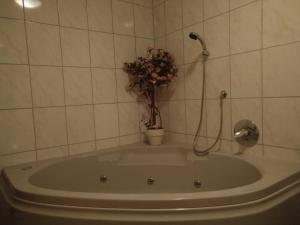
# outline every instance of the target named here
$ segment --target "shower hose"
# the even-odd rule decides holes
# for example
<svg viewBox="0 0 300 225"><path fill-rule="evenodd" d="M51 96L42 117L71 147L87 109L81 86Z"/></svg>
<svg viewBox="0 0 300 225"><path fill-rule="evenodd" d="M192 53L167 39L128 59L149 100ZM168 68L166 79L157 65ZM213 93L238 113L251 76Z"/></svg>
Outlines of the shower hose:
<svg viewBox="0 0 300 225"><path fill-rule="evenodd" d="M205 89L206 71L205 67L206 59L204 59L203 62L203 74L202 91L201 104L200 115L200 119L198 125L193 142L193 151L195 155L200 156L204 156L208 155L211 149L217 144L221 137L223 124L223 102L227 95L226 91L222 90L219 97L220 111L220 121L219 130L217 136L217 137L212 145L204 149L197 149L197 145L200 135L200 131L202 126L203 118L203 113L204 99Z"/></svg>

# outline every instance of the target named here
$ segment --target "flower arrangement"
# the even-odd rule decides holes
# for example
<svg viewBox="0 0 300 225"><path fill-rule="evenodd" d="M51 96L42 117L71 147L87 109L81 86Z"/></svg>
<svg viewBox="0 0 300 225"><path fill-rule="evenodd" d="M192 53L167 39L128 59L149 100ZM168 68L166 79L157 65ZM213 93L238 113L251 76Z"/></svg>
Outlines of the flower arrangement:
<svg viewBox="0 0 300 225"><path fill-rule="evenodd" d="M143 96L148 104L149 110L149 120L145 124L148 129L158 129L162 128L162 122L159 109L156 103L156 91L158 87L162 86L166 86L176 78L178 70L175 64L175 60L170 53L162 49L148 48L146 57L138 57L134 62L130 63L124 63L124 70L128 73L129 77L129 89L135 92L139 96ZM159 123L157 123L157 116L159 119Z"/></svg>

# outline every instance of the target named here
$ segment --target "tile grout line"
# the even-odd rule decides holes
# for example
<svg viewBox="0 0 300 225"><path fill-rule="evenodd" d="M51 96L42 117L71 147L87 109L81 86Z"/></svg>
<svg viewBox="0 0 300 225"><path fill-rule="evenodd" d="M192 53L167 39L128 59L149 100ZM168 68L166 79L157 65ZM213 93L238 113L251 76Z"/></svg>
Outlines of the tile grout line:
<svg viewBox="0 0 300 225"><path fill-rule="evenodd" d="M0 154L0 157L3 157L16 155L24 153L31 152L47 150L54 148L62 147L66 147L68 146L66 143L65 145L61 145L51 146L43 148L39 148L36 150L31 150L33 149L18 152L10 153ZM286 149L292 151L298 152L299 150L299 148L295 148L291 147L274 145L268 144L261 144L260 142L259 146L266 146L276 148L281 148ZM81 144L94 142L91 140L89 141L80 142L69 144L72 145L76 145ZM110 140L114 138L117 138L117 136L113 137L106 138L98 139L97 140L97 141L108 140ZM181 135L185 135L184 133L180 133L173 131L168 130L168 131L165 132L172 133ZM226 138L222 138L222 140L223 140L234 143L234 140ZM126 137L131 135L140 134L138 133L132 133L130 134L123 135L120 137ZM215 139L215 137L209 136L208 139ZM185 134L188 136L193 136L193 134ZM205 136L201 136L199 137L206 138L206 136Z"/></svg>
<svg viewBox="0 0 300 225"><path fill-rule="evenodd" d="M33 95L32 82L32 78L30 62L30 58L29 49L27 29L26 20L26 14L24 4L24 0L22 0L22 4L23 4L22 8L23 12L23 21L25 34L25 38L27 54L28 69L30 82L29 81L31 96L31 100L32 122L33 128L34 142L35 148L34 146L35 156L35 160L37 160L37 135L35 119L34 111L33 104L34 106Z"/></svg>
<svg viewBox="0 0 300 225"><path fill-rule="evenodd" d="M69 135L68 124L67 107L66 96L65 79L64 63L63 56L62 38L61 32L60 21L60 15L59 4L59 0L56 0L57 4L57 9L59 30L60 48L61 58L61 62L62 66L61 70L63 86L64 94L64 106L63 106L65 110L65 122L66 132L67 150L67 156L70 156Z"/></svg>
<svg viewBox="0 0 300 225"><path fill-rule="evenodd" d="M261 48L256 49L252 50L234 53L231 53L231 56L246 54L254 52L258 52L262 50L265 50L278 47L284 47L286 46L300 43L300 41L292 41L294 42L289 42L272 46L266 47L261 49ZM36 64L31 64L31 66L48 67L58 67L77 68L90 68L90 67L82 66L77 66L71 65L73 66L65 65L54 65ZM0 62L0 65L30 65L27 63L28 64L20 63L16 63ZM229 56L229 54L227 55L213 57L207 60L209 61L222 58L225 58ZM109 67L91 66L91 69L92 68L107 69L107 70L111 69L112 70L116 68ZM199 60L195 61L194 61L181 64L178 66L183 66L199 62ZM118 69L122 69L120 68L116 67ZM157 38L160 39L162 38Z"/></svg>
<svg viewBox="0 0 300 225"><path fill-rule="evenodd" d="M263 128L263 100L268 97L263 96L263 49L263 7L261 7L261 24L262 22L261 31L261 48L255 50L251 50L250 52L259 51L261 54L261 69L260 67L261 73L261 98L256 97L238 98L229 98L230 100L235 99L253 99L251 98L259 99L261 100L262 108L262 130ZM229 57L230 77L230 94L231 92L231 57L234 55L243 54L246 52L241 52L243 53L237 53L233 54L231 53L227 56L223 56L225 57ZM50 108L54 106L44 107L34 107L33 100L32 85L30 84L31 91L32 105L32 107L28 109L32 109L33 116L34 117L34 109L39 108ZM24 65L28 65L29 69L29 75L31 76L31 72L30 67L34 66L29 63L29 54L28 47L29 49L28 43L26 43L27 51L27 58L28 64L24 64ZM253 1L250 3L234 9L235 10L251 4L255 2ZM229 45L230 43L230 16L229 18ZM26 30L26 25L25 12L23 18L25 28ZM288 96L281 96L279 97L269 97L270 98L288 98ZM267 47L270 48L285 45L291 44L291 43L287 43L289 44L283 44L275 46ZM231 128L232 126L232 104L231 106ZM184 97L185 105L186 103L186 97L184 92ZM136 36L134 36L135 40L135 48L136 46ZM168 102L174 101L178 101L176 99L174 100L169 100ZM58 26L59 28L59 32L62 27L63 26ZM296 41L292 43L292 44L297 43L300 41ZM65 105L60 107L67 107L66 102ZM179 31L183 31L183 26ZM14 108L11 110L16 110L19 108ZM93 102L92 104L94 108L95 103ZM184 47L184 38L183 40L183 49ZM64 67L62 63L62 71L65 66ZM35 126L35 122L33 117L33 122ZM25 36L27 40L27 33L26 33ZM184 48L183 50L183 58L184 56ZM91 67L86 67L91 69L93 67L89 66ZM64 88L64 94L65 96L65 86ZM37 151L37 147L36 145L35 151ZM300 97L298 96L294 96L295 98ZM261 5L263 5L263 3L261 0ZM229 10L229 16L231 11L233 11L232 9L230 12ZM60 44L61 42L61 35L60 37ZM25 11L24 7L23 6L23 11ZM166 38L167 34L163 37ZM115 104L113 103L106 103L109 104ZM161 3L165 5L165 2ZM90 30L88 28L88 34ZM119 104L119 101L117 101L117 104ZM66 123L67 121L67 115L66 117ZM35 143L36 141L36 135L35 137ZM154 28L154 23L153 25L153 30ZM89 49L89 54L90 52L90 47ZM116 77L116 72L115 74L115 79ZM34 131L35 133L35 128L34 126ZM37 157L37 152L36 154L36 159ZM113 69L116 71L116 68ZM64 101L65 101L65 97L64 96ZM185 106L185 111L186 109L186 105ZM6 110L4 109L0 109L1 110ZM93 86L92 84L92 88L93 90ZM119 116L118 114L118 118L119 120ZM94 118L94 122L95 124L95 120ZM262 145L264 146L263 142ZM31 77L30 82L31 83ZM69 145L69 144L70 143L66 144ZM182 0L181 3L182 5ZM152 15L153 17L153 12ZM90 43L90 38L89 41ZM211 58L214 59L216 58ZM92 77L92 72L91 75ZM185 84L184 87L185 89ZM205 99L208 100L210 99ZM80 106L82 105L77 105ZM59 107L61 106L56 106ZM68 128L67 131L68 133ZM68 134L67 137L68 139Z"/></svg>
<svg viewBox="0 0 300 225"><path fill-rule="evenodd" d="M228 98L226 99L235 100L248 100L271 99L288 99L292 98L295 99L299 99L300 97L300 96L280 96L278 97L263 97L265 98L259 97L248 97L232 98ZM0 108L0 111L7 111L19 110L30 109L38 109L57 108L61 108L65 107L65 105L52 105L50 106L27 107L9 108ZM188 99L178 99L162 100L158 100L161 102L165 102L182 101L186 100L187 101L198 101L201 99L186 98ZM95 105L110 105L115 104L118 102L102 102L98 103L95 103ZM89 104L67 105L66 106L67 107L75 107L86 106L90 106L93 104L91 103ZM134 103L137 101L121 101L119 103ZM206 98L207 101L218 100L218 98ZM142 101L138 101L139 104Z"/></svg>
<svg viewBox="0 0 300 225"><path fill-rule="evenodd" d="M263 1L261 0L261 39L260 60L261 65L260 66L261 85L261 135L260 133L261 138L263 155L265 154L264 139L264 88L263 75L264 77L263 70L263 28L264 30L263 21Z"/></svg>
<svg viewBox="0 0 300 225"><path fill-rule="evenodd" d="M232 68L231 63L232 59L231 48L231 14L230 10L231 6L230 2L232 1L228 0L228 5L229 9L228 14L228 32L229 40L228 38L229 52L229 76L230 80L229 84L230 90L230 100L229 98L230 104L230 138L233 139L233 112L232 95ZM233 145L231 141L230 146L230 151L233 152Z"/></svg>
<svg viewBox="0 0 300 225"><path fill-rule="evenodd" d="M68 145L73 146L81 144L90 143L94 142L93 138L92 140L83 141L79 142L76 142L71 144L55 145L39 148L35 149L37 150L30 149L24 150L26 151L21 151L10 153L8 153L0 154L0 157L2 157L14 155L21 154L25 152L33 152L38 151L49 150L55 148L64 147L68 147ZM96 141L110 140L118 137L119 136L114 136L112 137L96 139ZM126 137L131 135L135 135L139 133L131 133L129 134L123 135L120 137Z"/></svg>
<svg viewBox="0 0 300 225"><path fill-rule="evenodd" d="M202 87L204 90L204 94L203 99L204 97L204 102L203 107L204 107L203 111L205 114L205 131L204 129L205 137L205 143L204 143L207 148L209 144L208 141L208 123L209 125L208 116L208 111L207 102L208 104L207 93L207 74L206 74L206 78L203 84L202 83ZM205 23L206 21L204 20L205 8L205 4L204 0L202 0L202 30L204 38L206 38L205 31ZM204 73L208 73L207 72L207 65L205 65L205 71L202 72L204 72L203 75L204 77ZM202 60L202 66L204 66L204 62ZM201 129L199 130L200 134L201 134ZM200 118L199 119L200 121Z"/></svg>
<svg viewBox="0 0 300 225"><path fill-rule="evenodd" d="M184 133L185 133L184 137L185 143L187 143L187 139L186 135L187 131L187 103L185 99L186 98L185 94L186 90L185 76L185 67L181 67L181 68L183 75L183 80L184 92L183 97L184 101L185 121ZM184 25L183 14L183 0L181 0L181 27L182 45L182 51L183 63L185 60L183 59L185 59L184 42L185 39L184 38L183 23Z"/></svg>
<svg viewBox="0 0 300 225"><path fill-rule="evenodd" d="M117 0L122 2L125 3L130 3L128 4L132 3L134 5L145 8L150 9L152 5L152 3L150 7L142 4L137 3L133 1L130 2L125 0Z"/></svg>
<svg viewBox="0 0 300 225"><path fill-rule="evenodd" d="M87 30L100 33L109 34L113 34L121 36L134 37L135 37L139 38L144 39L150 40L153 39L145 36L137 36L129 34L123 33L107 32L109 31L100 30L90 29L89 27L85 28L83 28L72 26L67 26L58 24L54 24L37 21L28 19L25 20L29 23L32 23L41 25L57 27L61 28L77 30L85 31ZM16 18L2 17L0 15L0 19L4 19L18 21L22 22L24 20Z"/></svg>
<svg viewBox="0 0 300 225"><path fill-rule="evenodd" d="M91 66L92 64L91 49L90 32L92 32L88 30L87 33L88 35L88 49L89 53L90 69L89 67L90 75L91 90L92 104L92 109L93 113L92 117L93 121L93 127L94 145L94 149L92 150L96 150L97 149L96 134L96 121L95 104L95 96L94 98L95 93L94 86L94 79L93 72ZM85 0L86 5L85 5L87 24L88 29L89 29L89 21L88 4L88 0Z"/></svg>
<svg viewBox="0 0 300 225"><path fill-rule="evenodd" d="M166 37L167 29L167 15L166 11L167 5L166 6L167 2L168 1L164 1L163 3L164 21L163 20L164 27L164 47L168 52L167 43L167 39L166 41L167 35ZM167 103L167 123L168 127L166 127L166 130L169 130L170 128L170 100L168 100Z"/></svg>
<svg viewBox="0 0 300 225"><path fill-rule="evenodd" d="M203 23L210 20L214 19L218 17L226 14L239 9L247 6L254 3L259 1L260 0L256 0L252 1L248 3L242 5L233 9L230 9L230 6L229 9L229 10L225 12L222 12L213 16L206 18L204 18L204 13L202 19L202 20L196 22L183 27L183 29L189 28L198 24ZM176 30L166 33L167 36L172 34L175 33L175 32L181 30L179 29L174 29ZM204 7L203 5L203 9L204 11ZM156 37L159 38L161 37Z"/></svg>
<svg viewBox="0 0 300 225"><path fill-rule="evenodd" d="M135 13L136 15L135 9L136 11L135 5L132 1L133 16L133 20L134 26L133 25L134 35L134 46L135 50L134 48L135 59L137 56L137 42L136 27L136 20ZM138 112L137 111L138 117L138 125L139 132L140 134L139 139L141 142L141 133L142 133L141 131L139 117L140 119L140 109L138 104L136 103L137 104L137 108ZM153 16L153 11L152 14Z"/></svg>
<svg viewBox="0 0 300 225"><path fill-rule="evenodd" d="M118 86L117 72L116 63L116 49L115 45L116 41L115 38L115 34L113 34L113 39L114 63L115 68L114 71L115 80L116 90L116 103L117 111L118 129L118 146L120 146L120 134L121 136L120 127L120 111L119 113L120 108L119 103ZM111 2L112 22L112 29L113 33L115 31L114 18L114 12L113 1L109 1Z"/></svg>

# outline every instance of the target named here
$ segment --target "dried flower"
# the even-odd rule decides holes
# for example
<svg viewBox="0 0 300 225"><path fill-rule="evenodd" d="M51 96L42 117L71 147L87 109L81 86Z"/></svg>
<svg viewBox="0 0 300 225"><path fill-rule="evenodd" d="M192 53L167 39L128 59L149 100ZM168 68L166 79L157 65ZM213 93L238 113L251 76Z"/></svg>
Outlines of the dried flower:
<svg viewBox="0 0 300 225"><path fill-rule="evenodd" d="M150 113L150 119L146 124L148 128L153 128L156 124L156 115L160 116L159 110L155 103L155 92L156 88L162 86L166 86L173 80L177 77L178 70L175 64L175 61L172 55L168 52L161 49L148 48L146 57L138 57L134 62L128 63L124 63L124 70L128 73L130 82L129 86L131 90L135 91L139 95L143 95L149 103Z"/></svg>

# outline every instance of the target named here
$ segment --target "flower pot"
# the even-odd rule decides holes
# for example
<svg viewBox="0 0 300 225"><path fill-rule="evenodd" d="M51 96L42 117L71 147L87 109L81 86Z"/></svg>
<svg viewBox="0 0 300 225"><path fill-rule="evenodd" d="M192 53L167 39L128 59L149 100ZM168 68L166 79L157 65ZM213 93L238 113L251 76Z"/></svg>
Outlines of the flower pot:
<svg viewBox="0 0 300 225"><path fill-rule="evenodd" d="M152 145L161 145L163 142L164 133L164 129L162 128L160 129L149 129L145 131L146 138L149 144Z"/></svg>

